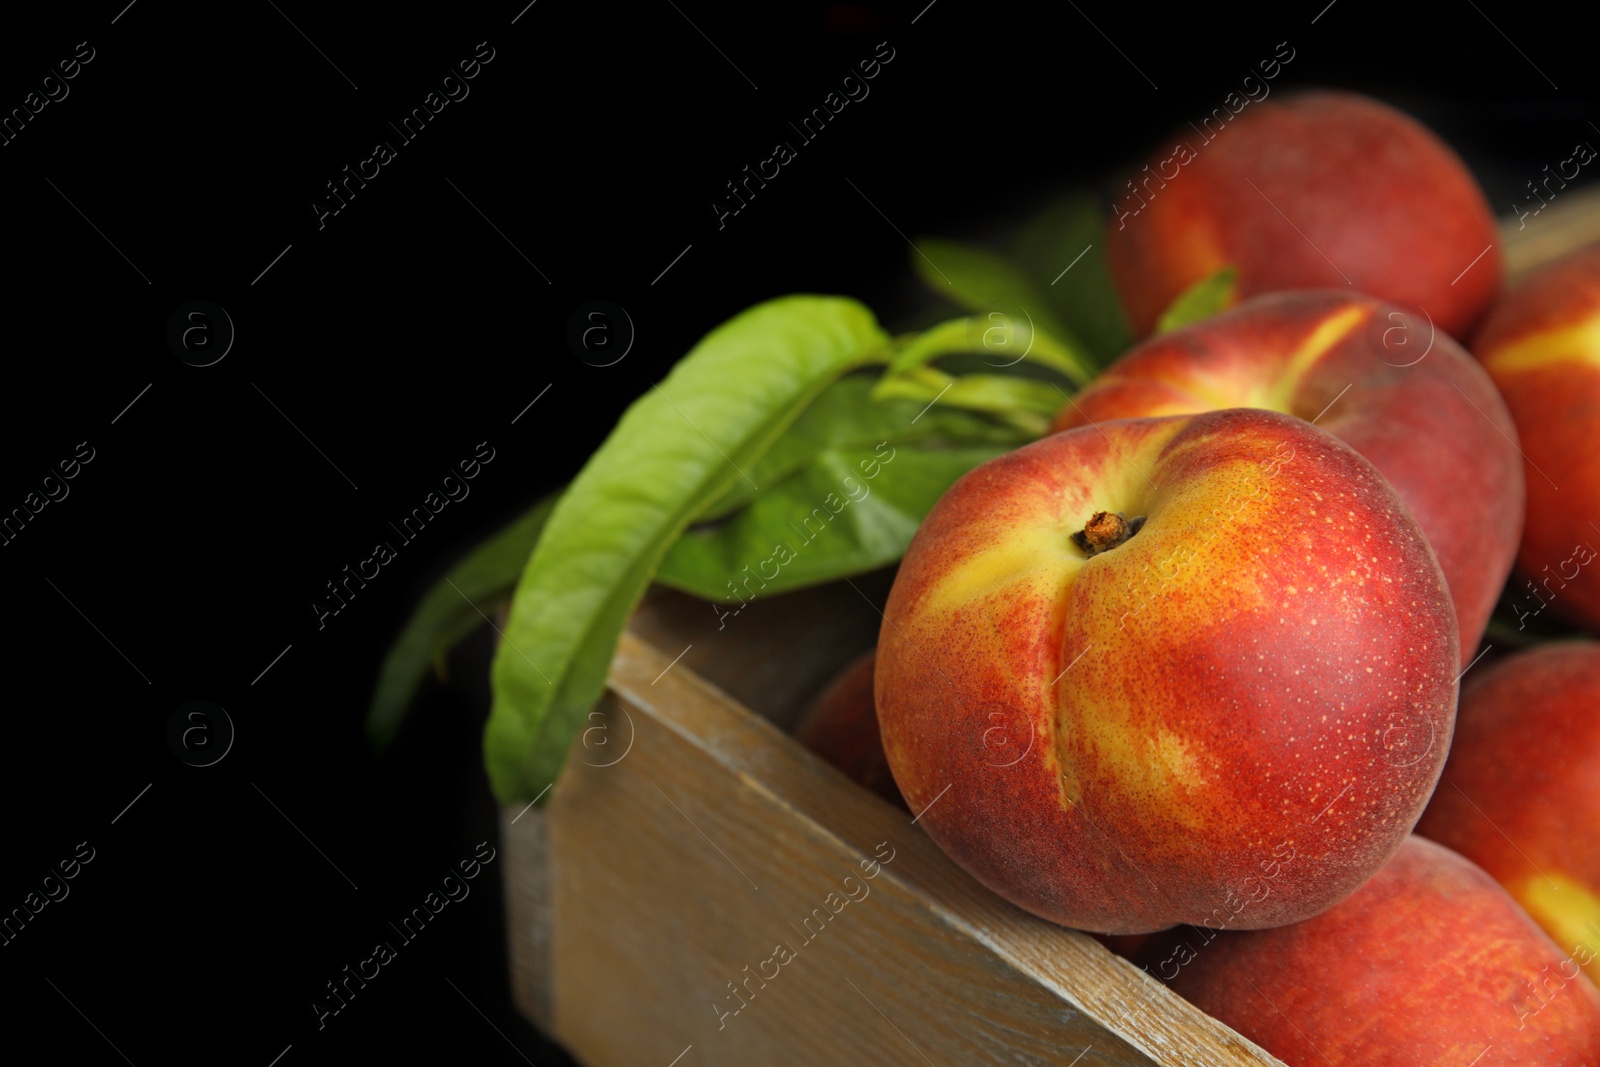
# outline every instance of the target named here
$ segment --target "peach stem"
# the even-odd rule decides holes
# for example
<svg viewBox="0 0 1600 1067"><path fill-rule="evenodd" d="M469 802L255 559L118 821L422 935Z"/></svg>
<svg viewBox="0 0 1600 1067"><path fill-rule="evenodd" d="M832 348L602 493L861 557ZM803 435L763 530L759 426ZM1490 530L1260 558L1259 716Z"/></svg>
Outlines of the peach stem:
<svg viewBox="0 0 1600 1067"><path fill-rule="evenodd" d="M1073 542L1090 557L1116 547L1131 538L1143 525L1144 517L1140 516L1130 521L1121 514L1099 511L1092 516L1083 530L1072 535Z"/></svg>

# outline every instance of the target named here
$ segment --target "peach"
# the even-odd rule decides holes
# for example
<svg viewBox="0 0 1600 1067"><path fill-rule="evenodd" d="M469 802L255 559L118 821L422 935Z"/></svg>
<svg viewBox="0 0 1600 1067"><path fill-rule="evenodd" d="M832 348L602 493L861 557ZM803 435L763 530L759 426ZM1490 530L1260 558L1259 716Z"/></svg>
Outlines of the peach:
<svg viewBox="0 0 1600 1067"><path fill-rule="evenodd" d="M1600 531L1600 455L1594 448L1595 429L1600 423L1600 247L1598 243L1533 272L1494 307L1471 347L1502 394L1519 431L1527 486L1526 527L1518 559L1522 580L1513 587L1513 608L1522 623L1546 608L1592 627L1600 626L1600 580L1586 564L1594 559Z"/></svg>
<svg viewBox="0 0 1600 1067"><path fill-rule="evenodd" d="M1438 563L1407 508L1374 466L1328 432L1280 412L1237 409L1180 417L1120 420L1051 435L967 472L936 504L911 542L889 596L878 644L876 699L886 754L902 793L931 838L976 878L1019 906L1058 923L1107 934L1149 933L1180 923L1273 926L1315 915L1353 891L1397 850L1432 792L1453 731L1458 655L1456 620Z"/></svg>
<svg viewBox="0 0 1600 1067"><path fill-rule="evenodd" d="M1344 902L1309 921L1265 931L1188 934L1156 969L1179 994L1294 1067L1488 1067L1591 1067L1600 1062L1600 992L1487 873L1444 847L1412 836L1381 871Z"/></svg>
<svg viewBox="0 0 1600 1067"><path fill-rule="evenodd" d="M1522 529L1525 492L1516 426L1489 377L1453 340L1392 305L1348 292L1306 291L1259 296L1211 319L1149 340L1125 355L1057 414L1058 430L1114 418L1183 414L1234 406L1264 407L1314 421L1359 451L1381 471L1409 507L1435 551L1448 582L1458 618L1463 664L1473 656L1512 566Z"/></svg>
<svg viewBox="0 0 1600 1067"><path fill-rule="evenodd" d="M905 807L884 754L874 702L873 686L875 651L870 649L850 664L829 685L808 711L795 731L795 739L859 784L901 808Z"/></svg>
<svg viewBox="0 0 1600 1067"><path fill-rule="evenodd" d="M1229 265L1237 267L1239 298L1277 290L1339 286L1426 311L1439 330L1463 338L1500 289L1503 268L1495 219L1474 177L1450 148L1415 120L1375 100L1351 93L1317 92L1253 104L1233 119L1227 110L1177 132L1120 193L1105 247L1115 283L1137 335L1149 334L1161 312L1188 287Z"/></svg>
<svg viewBox="0 0 1600 1067"><path fill-rule="evenodd" d="M1600 892L1600 642L1574 641L1544 645L1480 668L1463 684L1455 740L1439 786L1416 831L1461 853L1495 877L1564 950L1587 952L1589 976L1600 977Z"/></svg>

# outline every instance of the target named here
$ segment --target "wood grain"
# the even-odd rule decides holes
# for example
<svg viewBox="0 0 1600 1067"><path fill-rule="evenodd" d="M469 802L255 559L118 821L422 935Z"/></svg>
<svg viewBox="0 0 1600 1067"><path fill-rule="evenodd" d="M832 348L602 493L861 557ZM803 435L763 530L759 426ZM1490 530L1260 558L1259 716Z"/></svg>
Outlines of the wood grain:
<svg viewBox="0 0 1600 1067"><path fill-rule="evenodd" d="M876 644L879 618L871 604L886 600L893 573L887 570L860 577L749 603L735 614L687 595L664 589L653 590L631 620L629 629L671 657L687 648L681 663L714 682L736 700L791 733L803 713L843 666Z"/></svg>
<svg viewBox="0 0 1600 1067"><path fill-rule="evenodd" d="M548 823L543 813L529 807L505 813L501 820L501 849L506 855L503 878L513 1000L519 1012L547 1033L553 1026L551 1006L555 976L550 967L550 939L553 919L550 901L551 866L548 845Z"/></svg>
<svg viewBox="0 0 1600 1067"><path fill-rule="evenodd" d="M1600 239L1600 186L1561 191L1553 201L1535 216L1521 221L1514 214L1501 219L1502 244L1509 276L1513 283L1535 268Z"/></svg>
<svg viewBox="0 0 1600 1067"><path fill-rule="evenodd" d="M1039 920L1002 901L955 866L904 815L846 779L680 664L664 673L671 658L630 635L620 649L611 674L617 709L634 728L634 748L614 767L593 767L578 747L544 814L549 827L551 1031L588 1065L668 1063L692 1045L695 1064L832 1064L864 1059L906 1065L946 1064L1257 1065L1279 1063L1083 935ZM859 866L876 853L893 855L868 882ZM786 964L770 962L779 943L794 953ZM749 979L739 1000L728 987ZM507 867L521 878L520 856Z"/></svg>

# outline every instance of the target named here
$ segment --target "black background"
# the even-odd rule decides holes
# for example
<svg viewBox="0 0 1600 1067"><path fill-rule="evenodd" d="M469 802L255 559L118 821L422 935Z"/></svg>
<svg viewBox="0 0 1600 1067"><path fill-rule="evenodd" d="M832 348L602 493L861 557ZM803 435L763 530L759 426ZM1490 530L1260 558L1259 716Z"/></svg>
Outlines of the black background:
<svg viewBox="0 0 1600 1067"><path fill-rule="evenodd" d="M0 38L0 109L10 110L83 40L96 56L0 155L1 290L8 340L0 440L0 511L17 506L57 460L87 440L96 458L0 554L7 631L0 910L8 911L82 841L96 849L64 900L50 905L0 952L7 1041L81 1064L208 1062L297 1065L447 1055L455 1062L566 1063L509 1005L498 864L320 1032L309 1000L497 829L480 757L489 644L482 633L455 657L450 686L430 685L398 743L378 758L361 729L377 663L412 605L460 552L572 475L620 414L707 330L749 304L795 290L857 295L894 330L930 322L936 306L909 274L907 235L983 236L1074 184L1110 192L1112 175L1179 125L1210 110L1284 40L1296 51L1273 91L1332 84L1370 92L1415 113L1460 150L1504 215L1526 181L1600 133L1588 29L1500 1L1444 3L1409 13L1369 0L1279 5L1269 14L1227 5L973 3L708 5L693 1L316 7L292 0L214 4L113 0L7 21ZM709 200L884 40L895 52L870 89L721 230ZM324 629L309 602L484 440L496 459ZM454 103L320 229L311 202L482 41L495 55ZM229 757L208 769L180 764L164 735L173 708L196 697L221 704L238 728ZM169 314L192 298L226 307L237 333L227 358L203 369L180 362L164 339ZM580 361L565 341L568 315L591 298L624 306L638 334L625 360L603 369Z"/></svg>

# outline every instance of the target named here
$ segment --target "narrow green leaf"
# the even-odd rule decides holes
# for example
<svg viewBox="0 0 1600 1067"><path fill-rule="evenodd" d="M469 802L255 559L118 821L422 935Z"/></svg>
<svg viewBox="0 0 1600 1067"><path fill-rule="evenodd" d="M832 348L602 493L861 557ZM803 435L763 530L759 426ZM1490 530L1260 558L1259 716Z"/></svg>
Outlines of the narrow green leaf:
<svg viewBox="0 0 1600 1067"><path fill-rule="evenodd" d="M619 636L664 555L685 529L737 480L744 479L783 432L829 384L854 367L887 360L890 341L866 307L839 297L789 296L755 306L707 334L658 386L632 405L557 503L519 583L493 671L494 702L485 734L485 760L494 791L501 803L539 797L556 779L583 718L601 693Z"/></svg>
<svg viewBox="0 0 1600 1067"><path fill-rule="evenodd" d="M1096 366L1105 367L1135 341L1112 280L1106 255L1107 212L1099 197L1081 190L1062 196L1021 227L1012 245L1017 263L1028 276L1036 278L1051 310L1085 346Z"/></svg>
<svg viewBox="0 0 1600 1067"><path fill-rule="evenodd" d="M509 596L557 499L553 493L474 549L451 568L418 605L380 667L366 721L368 741L380 751L393 739L430 665L437 667L453 646L484 623L500 601Z"/></svg>
<svg viewBox="0 0 1600 1067"><path fill-rule="evenodd" d="M956 479L972 468L1008 450L1008 446L994 444L947 449L885 444L875 449L826 450L805 468L758 497L751 505L711 529L689 531L673 547L662 563L656 580L694 595L730 605L872 570L898 561L928 511ZM715 609L724 621L731 612Z"/></svg>
<svg viewBox="0 0 1600 1067"><path fill-rule="evenodd" d="M771 486L811 463L821 453L832 450L869 447L886 440L895 444L935 439L963 442L1023 443L1014 430L982 416L940 407L923 413L926 402L874 400L875 375L863 372L848 375L828 386L748 472L750 480L736 479L723 495L696 518L697 522L711 521L743 507L758 495L751 485Z"/></svg>
<svg viewBox="0 0 1600 1067"><path fill-rule="evenodd" d="M394 737L431 663L439 673L449 650L481 626L499 603L510 598L555 499L552 495L476 548L460 562L422 599L381 665L366 725L371 743L381 751ZM775 486L825 453L870 447L882 440L894 445L918 442L992 443L1008 448L1025 442L1029 437L986 416L943 407L924 411L926 401L874 401L870 395L876 376L857 372L829 385L749 472L756 483ZM754 494L743 479L737 479L731 489L695 521L709 521L745 506Z"/></svg>
<svg viewBox="0 0 1600 1067"><path fill-rule="evenodd" d="M1185 289L1159 317L1155 333L1160 334L1172 331L1210 317L1231 306L1236 300L1237 268L1228 266Z"/></svg>
<svg viewBox="0 0 1600 1067"><path fill-rule="evenodd" d="M1066 403L1066 394L1050 383L1004 375L970 374L957 377L940 402L953 406L1003 415L1030 413L1050 418Z"/></svg>
<svg viewBox="0 0 1600 1067"><path fill-rule="evenodd" d="M1057 315L1048 301L1020 267L1006 257L964 242L937 238L923 238L918 242L927 255L913 255L911 263L929 289L982 316L993 311L1032 323L1032 330L1054 339L1071 369L1066 372L1076 386L1086 384L1094 375L1097 364L1072 331Z"/></svg>
<svg viewBox="0 0 1600 1067"><path fill-rule="evenodd" d="M873 394L882 399L899 398L934 405L989 413L1003 419L1030 440L1045 435L1051 417L1065 402L1065 394L1051 384L1013 376L976 374L953 376L930 366L882 377Z"/></svg>
<svg viewBox="0 0 1600 1067"><path fill-rule="evenodd" d="M963 353L983 353L987 365L1000 369L1016 367L1025 361L1056 371L1078 386L1086 384L1085 370L1077 353L1026 319L1000 312L990 312L985 315L960 318L934 326L909 340L891 359L889 371L893 374L920 367L942 356Z"/></svg>

